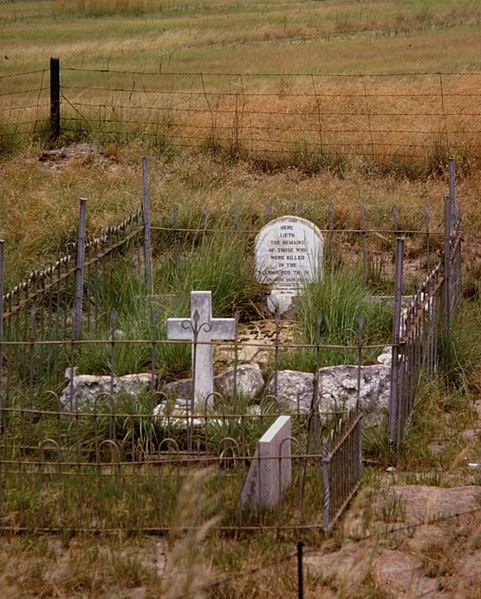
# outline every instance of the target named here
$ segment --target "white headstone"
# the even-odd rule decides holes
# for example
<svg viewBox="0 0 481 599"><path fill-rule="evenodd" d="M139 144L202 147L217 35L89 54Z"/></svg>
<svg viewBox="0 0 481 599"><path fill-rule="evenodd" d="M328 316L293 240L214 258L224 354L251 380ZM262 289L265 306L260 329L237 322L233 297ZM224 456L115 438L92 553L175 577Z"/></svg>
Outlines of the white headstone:
<svg viewBox="0 0 481 599"><path fill-rule="evenodd" d="M212 302L211 291L191 291L191 318L167 318L167 338L171 340L179 340L192 341L192 364L194 396L194 403L212 399L214 390L213 375L213 350L212 341L221 340L234 340L236 335L236 322L234 318L212 318Z"/></svg>
<svg viewBox="0 0 481 599"><path fill-rule="evenodd" d="M277 311L282 314L290 307L293 297L297 295L305 283L323 279L323 258L324 240L321 232L316 225L305 219L293 216L285 216L275 219L264 226L258 234L255 241L256 261L256 276L258 281L267 284L271 287L271 293L267 301L268 308L273 314Z"/></svg>
<svg viewBox="0 0 481 599"><path fill-rule="evenodd" d="M249 504L275 505L280 502L284 493L291 481L291 416L280 416L263 435L259 441L240 497L240 503L242 507Z"/></svg>

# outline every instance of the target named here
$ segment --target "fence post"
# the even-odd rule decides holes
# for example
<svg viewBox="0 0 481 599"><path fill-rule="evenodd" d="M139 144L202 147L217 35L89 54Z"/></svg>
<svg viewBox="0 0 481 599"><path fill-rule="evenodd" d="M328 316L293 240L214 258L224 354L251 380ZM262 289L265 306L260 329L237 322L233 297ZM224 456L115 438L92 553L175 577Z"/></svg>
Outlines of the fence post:
<svg viewBox="0 0 481 599"><path fill-rule="evenodd" d="M76 340L80 339L82 314L83 287L84 269L85 242L86 228L86 198L80 198L80 212L79 225L77 239L77 243L75 279L75 288L73 314L73 339Z"/></svg>
<svg viewBox="0 0 481 599"><path fill-rule="evenodd" d="M327 441L323 439L322 448L322 470L323 492L323 530L326 534L329 530L330 496L329 471L329 464L330 458L329 447Z"/></svg>
<svg viewBox="0 0 481 599"><path fill-rule="evenodd" d="M50 141L56 141L60 135L60 65L58 57L51 57L50 60Z"/></svg>
<svg viewBox="0 0 481 599"><path fill-rule="evenodd" d="M145 280L148 293L153 294L152 263L151 233L150 212L150 204L148 178L148 162L147 157L143 156L142 159L143 194L143 213L144 235L144 251L145 273Z"/></svg>
<svg viewBox="0 0 481 599"><path fill-rule="evenodd" d="M367 235L366 231L365 214L365 208L361 206L361 233L362 255L362 264L364 283L367 284L368 280L368 269L367 258L366 239Z"/></svg>
<svg viewBox="0 0 481 599"><path fill-rule="evenodd" d="M445 196L444 209L444 307L445 331L446 339L449 335L449 333L451 318L450 300L451 272L451 245L452 223L452 207L451 196Z"/></svg>
<svg viewBox="0 0 481 599"><path fill-rule="evenodd" d="M391 451L396 443L396 451L399 447L399 440L397 432L399 395L398 381L399 379L399 344L400 338L401 308L403 277L403 268L404 238L398 237L396 241L396 259L395 282L394 308L393 319L392 344L391 377L389 407L389 448Z"/></svg>
<svg viewBox="0 0 481 599"><path fill-rule="evenodd" d="M298 584L298 599L303 599L304 595L303 590L303 542L301 541L297 543L297 562Z"/></svg>
<svg viewBox="0 0 481 599"><path fill-rule="evenodd" d="M449 183L451 207L452 221L453 225L456 221L456 186L455 163L455 159L451 158L449 161Z"/></svg>
<svg viewBox="0 0 481 599"><path fill-rule="evenodd" d="M3 397L3 325L3 299L4 275L3 277L4 269L4 241L0 239L0 435L3 431L3 410L4 406Z"/></svg>

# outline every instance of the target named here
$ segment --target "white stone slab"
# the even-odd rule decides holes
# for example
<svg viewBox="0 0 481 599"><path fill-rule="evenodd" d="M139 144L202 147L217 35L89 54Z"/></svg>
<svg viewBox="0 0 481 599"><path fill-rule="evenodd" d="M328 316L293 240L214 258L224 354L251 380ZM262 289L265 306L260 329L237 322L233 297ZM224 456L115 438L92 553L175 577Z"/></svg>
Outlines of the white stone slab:
<svg viewBox="0 0 481 599"><path fill-rule="evenodd" d="M291 416L280 416L263 435L259 441L240 497L240 503L242 507L249 505L264 505L271 506L279 503L284 493L291 481Z"/></svg>
<svg viewBox="0 0 481 599"><path fill-rule="evenodd" d="M305 283L323 279L323 262L324 240L321 232L316 225L305 219L294 216L285 216L274 220L263 227L256 237L255 244L256 265L255 269L257 280L271 287L271 294L267 301L268 309L274 313L278 310L282 315L290 306L293 298L297 295Z"/></svg>
<svg viewBox="0 0 481 599"><path fill-rule="evenodd" d="M192 341L192 362L193 380L195 392L194 403L212 399L214 390L213 376L213 350L212 341L221 340L234 340L236 335L236 322L234 318L212 318L212 296L211 291L191 291L191 318L167 318L167 338L173 340Z"/></svg>

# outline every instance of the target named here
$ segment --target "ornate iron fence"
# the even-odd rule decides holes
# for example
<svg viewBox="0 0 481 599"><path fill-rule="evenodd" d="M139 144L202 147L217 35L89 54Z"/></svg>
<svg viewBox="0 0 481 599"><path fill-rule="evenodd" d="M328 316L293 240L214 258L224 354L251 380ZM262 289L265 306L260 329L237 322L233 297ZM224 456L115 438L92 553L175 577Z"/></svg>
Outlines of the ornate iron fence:
<svg viewBox="0 0 481 599"><path fill-rule="evenodd" d="M357 345L343 348L357 358L357 403L352 411L320 416L318 399L322 391L322 377L314 376L312 399L309 408L285 410L277 395L281 350L304 349L314 353L315 373L319 373L321 352L334 349L321 343L319 317L316 336L312 345L281 341L279 318L275 319L271 346L274 396L265 392L257 402L245 402L234 383L233 394L213 395L213 405L194 410L194 387L182 409L168 401L159 388L163 353L179 343L163 339L155 310L149 311L146 326L152 336L126 340L117 328L115 309L116 279L143 265L146 271L143 292L152 290L152 265L145 227L149 223L146 166L144 162L144 207L118 226L110 228L101 237L85 243L85 229L81 224L78 239L71 252L0 296L2 315L0 333L0 530L143 530L160 531L179 526L199 526L199 522L176 522L176 498L184 481L196 471L205 476L205 494L221 516L216 526L223 529L286 529L315 528L326 531L332 527L360 485L362 470L362 422L359 401L361 389L360 373L367 349L363 342L361 322ZM398 240L391 371L390 442L397 449L411 412L420 375L436 371L440 336L449 332L451 317L461 296L461 213L451 198L446 203L447 236L443 258L434 268L427 231L426 242L430 272L403 314L401 305L402 285L402 239ZM274 510L258 505L242 510L238 500L260 436L280 414L292 417L291 454L292 478L281 503ZM73 384L83 352L100 347L104 381L86 404L77 393ZM140 347L146 354L147 372L121 381L118 364L124 350L136 351ZM237 338L227 349L232 352L236 382L241 348ZM368 253L365 242L360 244L362 271L368 264ZM351 232L363 241L368 233L364 228ZM269 457L280 462L286 457L280 452ZM335 231L330 219L328 242ZM177 235L193 233L173 227ZM196 232L208 233L204 222ZM128 385L138 384L134 393Z"/></svg>

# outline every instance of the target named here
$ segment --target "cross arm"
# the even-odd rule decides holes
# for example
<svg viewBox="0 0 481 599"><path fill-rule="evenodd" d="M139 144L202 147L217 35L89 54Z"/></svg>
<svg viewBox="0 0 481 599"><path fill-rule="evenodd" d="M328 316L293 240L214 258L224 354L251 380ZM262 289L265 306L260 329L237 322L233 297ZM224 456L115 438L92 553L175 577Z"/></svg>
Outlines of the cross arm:
<svg viewBox="0 0 481 599"><path fill-rule="evenodd" d="M193 332L191 326L191 322L189 318L167 318L167 338L171 340L178 340L193 341Z"/></svg>

